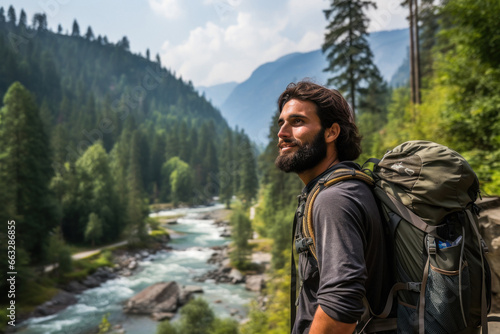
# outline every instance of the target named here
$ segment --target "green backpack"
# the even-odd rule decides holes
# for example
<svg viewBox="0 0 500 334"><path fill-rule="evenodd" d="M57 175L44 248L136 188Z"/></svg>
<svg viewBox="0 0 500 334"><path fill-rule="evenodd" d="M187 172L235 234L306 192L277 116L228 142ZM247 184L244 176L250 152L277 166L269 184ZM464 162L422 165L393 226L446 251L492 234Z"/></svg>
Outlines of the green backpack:
<svg viewBox="0 0 500 334"><path fill-rule="evenodd" d="M388 297L384 312L375 315L368 306L370 313L358 328L359 333L369 333L396 328L399 333L474 333L482 326L482 333L487 333L487 317L491 303L491 273L485 254L489 251L478 230L478 206L474 204L479 193L479 182L474 172L465 159L456 152L444 146L429 141L411 141L402 144L385 154L381 160L371 159L366 162L375 164L373 169L360 171L345 169L338 169L323 178L310 192L298 209L300 220L297 226L296 247L298 252L309 250L316 259L315 241L312 220L312 211L314 200L322 189L348 179L359 179L373 186L373 192L380 205L381 212L389 238L392 242L388 246L394 258L394 285ZM397 319L388 319L389 314L394 314L393 301L397 303Z"/></svg>

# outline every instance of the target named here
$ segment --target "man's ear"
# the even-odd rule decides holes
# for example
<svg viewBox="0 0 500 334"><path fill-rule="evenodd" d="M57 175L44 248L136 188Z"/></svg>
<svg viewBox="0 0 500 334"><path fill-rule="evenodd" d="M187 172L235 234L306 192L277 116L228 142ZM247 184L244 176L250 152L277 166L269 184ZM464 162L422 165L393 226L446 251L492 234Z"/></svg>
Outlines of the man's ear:
<svg viewBox="0 0 500 334"><path fill-rule="evenodd" d="M338 137L340 133L340 127L338 123L333 123L331 127L326 129L325 134L325 142L328 143L334 142Z"/></svg>

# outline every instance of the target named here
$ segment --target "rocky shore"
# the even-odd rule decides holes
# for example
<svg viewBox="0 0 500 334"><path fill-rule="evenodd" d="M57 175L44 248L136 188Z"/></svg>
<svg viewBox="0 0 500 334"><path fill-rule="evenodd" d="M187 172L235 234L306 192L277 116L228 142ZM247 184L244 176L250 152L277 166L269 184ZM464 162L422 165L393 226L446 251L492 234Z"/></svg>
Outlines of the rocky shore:
<svg viewBox="0 0 500 334"><path fill-rule="evenodd" d="M167 250L171 248L164 243L160 247L156 246L154 250L146 249L132 251L119 249L112 252L114 267L99 267L95 272L81 280L74 280L60 287L60 291L50 300L36 307L34 311L26 316L26 318L48 316L59 312L69 306L77 303L77 295L88 289L94 288L99 286L110 279L114 279L120 276L131 276L138 266L138 262L147 258L161 250Z"/></svg>

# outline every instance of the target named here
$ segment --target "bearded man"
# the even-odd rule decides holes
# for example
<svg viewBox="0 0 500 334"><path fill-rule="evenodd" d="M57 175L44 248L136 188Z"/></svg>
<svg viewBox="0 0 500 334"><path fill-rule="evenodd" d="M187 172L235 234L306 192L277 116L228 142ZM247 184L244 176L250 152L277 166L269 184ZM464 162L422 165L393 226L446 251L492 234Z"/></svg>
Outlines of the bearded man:
<svg viewBox="0 0 500 334"><path fill-rule="evenodd" d="M391 285L384 232L378 207L370 188L362 181L350 179L324 189L317 197L312 208L312 217L316 251L315 257L307 249L299 254L299 276L301 280L295 321L292 325L292 333L353 333L363 314L369 314L365 303L376 313L383 309ZM361 154L360 137L349 105L339 92L310 82L304 81L289 85L279 98L278 103L280 114L278 122L279 154L275 162L276 166L285 172L296 172L305 185L302 195L303 199L320 180L339 168L360 170L360 166L353 161ZM296 240L300 237L301 229L297 228Z"/></svg>

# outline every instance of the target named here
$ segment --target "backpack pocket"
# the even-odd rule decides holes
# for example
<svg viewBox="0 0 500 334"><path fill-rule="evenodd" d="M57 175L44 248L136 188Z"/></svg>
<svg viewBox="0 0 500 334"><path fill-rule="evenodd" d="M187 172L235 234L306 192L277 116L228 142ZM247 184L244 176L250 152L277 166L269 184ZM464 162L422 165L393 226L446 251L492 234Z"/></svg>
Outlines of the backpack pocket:
<svg viewBox="0 0 500 334"><path fill-rule="evenodd" d="M425 329L426 333L434 333L439 334L454 333L462 330L466 328L469 311L470 301L470 281L469 268L464 258L461 254L463 252L462 241L455 245L442 248L437 247L435 254L430 254L427 283L425 289Z"/></svg>

